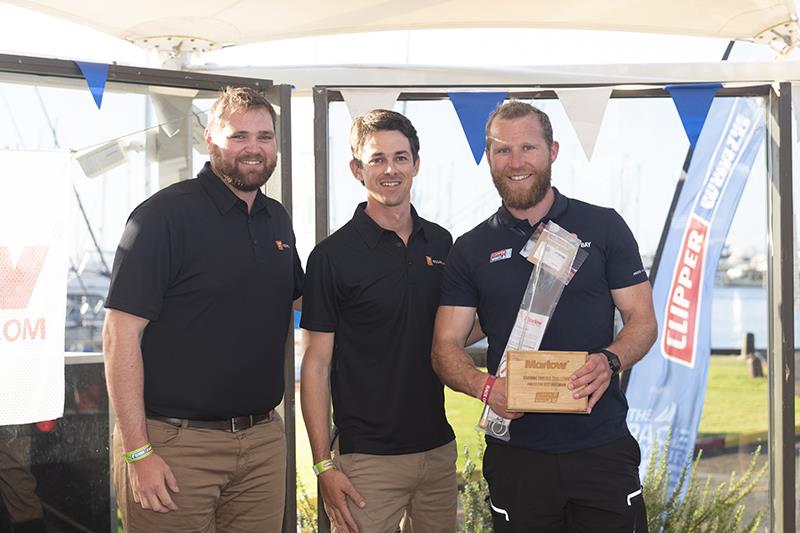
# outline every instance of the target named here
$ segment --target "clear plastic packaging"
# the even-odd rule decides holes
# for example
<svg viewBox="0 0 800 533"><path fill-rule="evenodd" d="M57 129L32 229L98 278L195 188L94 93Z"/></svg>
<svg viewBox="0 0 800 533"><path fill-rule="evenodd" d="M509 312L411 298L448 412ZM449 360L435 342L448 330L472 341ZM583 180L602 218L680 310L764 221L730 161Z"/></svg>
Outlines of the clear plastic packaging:
<svg viewBox="0 0 800 533"><path fill-rule="evenodd" d="M520 253L534 264L518 313L517 317L496 373L496 377L504 377L506 373L506 351L511 350L538 350L549 320L553 313L564 288L569 282L588 256L587 252L580 248L581 240L550 220L546 225L539 225ZM493 437L506 441L510 439L509 428L511 421L496 414L487 404L484 408L478 424L478 429Z"/></svg>

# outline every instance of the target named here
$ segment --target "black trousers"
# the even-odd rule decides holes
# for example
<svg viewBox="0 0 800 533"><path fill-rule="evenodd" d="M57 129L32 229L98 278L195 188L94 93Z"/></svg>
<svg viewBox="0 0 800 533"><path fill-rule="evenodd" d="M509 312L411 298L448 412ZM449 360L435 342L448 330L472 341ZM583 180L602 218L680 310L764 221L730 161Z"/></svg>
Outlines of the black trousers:
<svg viewBox="0 0 800 533"><path fill-rule="evenodd" d="M627 436L602 446L566 453L553 454L494 444L488 444L483 461L483 475L488 482L494 529L495 533L647 533L646 511L642 495L638 469L641 458L638 444L632 436Z"/></svg>

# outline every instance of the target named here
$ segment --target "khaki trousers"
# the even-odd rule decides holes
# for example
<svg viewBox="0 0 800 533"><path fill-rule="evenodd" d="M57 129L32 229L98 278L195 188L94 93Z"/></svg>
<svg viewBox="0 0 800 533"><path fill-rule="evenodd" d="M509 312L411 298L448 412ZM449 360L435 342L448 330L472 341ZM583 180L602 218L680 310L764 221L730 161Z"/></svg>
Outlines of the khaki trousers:
<svg viewBox="0 0 800 533"><path fill-rule="evenodd" d="M413 533L452 533L456 530L457 485L455 466L457 457L457 449L455 440L437 448L419 453L396 455L378 455L354 453L339 455L338 439L334 449L334 463L349 479L367 503L363 509L350 502L350 510L360 530L365 533L394 533L405 513L408 524L404 524L404 532L413 529Z"/></svg>
<svg viewBox="0 0 800 533"><path fill-rule="evenodd" d="M272 419L235 433L221 430L178 427L162 421L147 419L148 435L153 448L170 467L177 481L180 492L170 494L179 509L166 513L145 510L133 500L128 473L128 466L124 461L119 430L114 428L112 477L126 533L145 532L149 533L194 532L224 533L279 532L282 528L285 500L286 460L286 444L283 423L279 415L275 414Z"/></svg>

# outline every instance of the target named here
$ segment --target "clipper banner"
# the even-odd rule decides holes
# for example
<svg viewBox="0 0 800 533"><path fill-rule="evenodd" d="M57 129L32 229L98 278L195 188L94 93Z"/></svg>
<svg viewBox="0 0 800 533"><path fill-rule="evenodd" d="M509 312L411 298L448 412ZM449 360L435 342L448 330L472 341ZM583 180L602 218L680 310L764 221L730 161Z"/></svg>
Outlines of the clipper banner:
<svg viewBox="0 0 800 533"><path fill-rule="evenodd" d="M0 166L5 170L0 182L0 425L21 424L53 419L62 416L64 405L64 350L67 273L66 218L68 201L72 198L68 178L69 154L47 152L0 152Z"/></svg>
<svg viewBox="0 0 800 533"><path fill-rule="evenodd" d="M660 450L671 431L671 443L668 464L671 477L670 491L676 485L681 468L692 455L706 391L710 349L712 294L719 257L737 205L757 154L763 143L765 132L765 110L763 100L754 98L717 98L713 104L692 158L690 167L669 230L653 290L654 305L659 328L658 340L644 359L634 366L627 391L629 406L627 422L642 451L640 477L644 477L653 446Z"/></svg>

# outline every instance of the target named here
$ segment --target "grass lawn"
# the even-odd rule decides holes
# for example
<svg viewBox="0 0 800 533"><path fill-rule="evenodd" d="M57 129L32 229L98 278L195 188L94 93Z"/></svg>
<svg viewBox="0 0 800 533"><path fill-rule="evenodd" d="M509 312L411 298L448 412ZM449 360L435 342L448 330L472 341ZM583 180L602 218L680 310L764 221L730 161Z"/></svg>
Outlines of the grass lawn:
<svg viewBox="0 0 800 533"><path fill-rule="evenodd" d="M756 378L749 377L746 362L734 356L712 356L710 365L706 397L699 429L700 435L741 434L768 431L768 377ZM800 398L794 396L795 412L800 412Z"/></svg>
<svg viewBox="0 0 800 533"><path fill-rule="evenodd" d="M707 393L699 429L701 435L733 434L766 431L768 426L768 387L767 378L749 378L745 361L733 356L711 356ZM472 450L476 450L482 438L475 428L483 405L477 400L446 388L445 400L448 418L455 431L459 449L458 470L462 471L464 463L464 446L468 445ZM300 477L310 495L314 496L316 491L315 479L311 468L312 460L307 438L300 411L298 392L296 417L297 429L297 466ZM795 396L795 411L800 413L800 399Z"/></svg>

